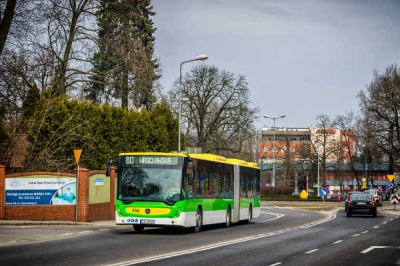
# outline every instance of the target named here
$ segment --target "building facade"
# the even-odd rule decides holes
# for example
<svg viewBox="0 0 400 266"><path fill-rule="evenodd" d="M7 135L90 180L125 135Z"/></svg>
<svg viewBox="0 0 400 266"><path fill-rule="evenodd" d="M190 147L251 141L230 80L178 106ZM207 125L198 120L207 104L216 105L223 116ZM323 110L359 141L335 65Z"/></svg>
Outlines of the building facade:
<svg viewBox="0 0 400 266"><path fill-rule="evenodd" d="M327 188L333 193L342 190L349 190L360 188L365 177L365 168L361 165L357 165L355 170L351 170L350 163L355 151L355 145L352 131L342 131L338 129L330 128L263 128L259 145L259 166L263 171L262 180L262 184L266 186L271 185L271 180L273 165L275 163L276 174L275 178L276 186L283 186L292 185L297 187L299 183L302 183L302 189L309 191L313 191L321 185ZM377 168L367 174L367 186L380 186L384 187L387 182L386 173L388 172L384 169Z"/></svg>
<svg viewBox="0 0 400 266"><path fill-rule="evenodd" d="M310 144L311 138L311 128L262 128L261 141L259 144L259 158L261 158L261 163L273 163L274 160L281 161L290 154L291 158L297 159L301 158L301 149L304 144Z"/></svg>

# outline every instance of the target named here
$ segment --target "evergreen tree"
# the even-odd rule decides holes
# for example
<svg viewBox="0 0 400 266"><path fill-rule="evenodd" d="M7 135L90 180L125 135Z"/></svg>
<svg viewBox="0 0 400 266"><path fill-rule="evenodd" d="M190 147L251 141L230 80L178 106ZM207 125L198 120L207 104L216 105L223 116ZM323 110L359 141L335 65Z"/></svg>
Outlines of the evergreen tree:
<svg viewBox="0 0 400 266"><path fill-rule="evenodd" d="M38 88L35 82L32 82L28 91L27 95L24 100L23 102L22 109L22 119L19 128L20 133L25 133L25 132L27 128L27 122L29 118L33 115L41 98L39 89Z"/></svg>
<svg viewBox="0 0 400 266"><path fill-rule="evenodd" d="M97 15L99 30L99 50L94 57L93 74L91 77L91 86L86 89L87 98L93 101L99 102L102 97L107 102L109 95L121 100L121 105L124 109L128 107L128 101L131 100L132 106L136 108L144 107L149 108L154 102L154 91L153 84L160 77L157 75L159 66L156 59L153 58L155 37L153 35L155 31L151 17L155 15L150 0L137 0L133 1L127 0L101 0L99 10Z"/></svg>
<svg viewBox="0 0 400 266"><path fill-rule="evenodd" d="M7 164L7 152L10 142L11 138L10 134L7 129L5 121L5 116L7 112L6 110L6 106L4 104L0 104L0 164L4 164L3 165Z"/></svg>

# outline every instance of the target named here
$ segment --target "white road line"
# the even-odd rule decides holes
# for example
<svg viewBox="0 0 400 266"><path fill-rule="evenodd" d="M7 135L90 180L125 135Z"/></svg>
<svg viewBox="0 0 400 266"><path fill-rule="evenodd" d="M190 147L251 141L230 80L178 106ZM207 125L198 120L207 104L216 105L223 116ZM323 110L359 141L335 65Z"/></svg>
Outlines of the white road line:
<svg viewBox="0 0 400 266"><path fill-rule="evenodd" d="M342 242L344 240L339 240L337 241L336 241L332 244L337 244Z"/></svg>
<svg viewBox="0 0 400 266"><path fill-rule="evenodd" d="M268 214L276 217L270 219L258 221L254 223L262 223L278 219L285 216L284 214L278 213L263 212L263 214Z"/></svg>
<svg viewBox="0 0 400 266"><path fill-rule="evenodd" d="M302 225L297 227L285 229L273 232L255 235L247 237L217 243L213 244L195 247L190 249L184 250L168 253L152 256L139 258L137 259L111 264L106 264L109 266L124 266L137 264L145 262L155 261L163 259L175 257L213 249L244 242L251 241L272 236L281 234L299 229L308 228L329 221L337 217L331 212L328 217L328 215L323 219L307 225ZM277 213L274 214L277 215Z"/></svg>
<svg viewBox="0 0 400 266"><path fill-rule="evenodd" d="M276 263L269 265L271 266L276 266L282 264L282 262L278 262Z"/></svg>
<svg viewBox="0 0 400 266"><path fill-rule="evenodd" d="M60 234L60 236L64 236L73 235L75 233L63 233L65 234Z"/></svg>
<svg viewBox="0 0 400 266"><path fill-rule="evenodd" d="M364 230L366 231L360 232L363 234L368 233L368 230Z"/></svg>
<svg viewBox="0 0 400 266"><path fill-rule="evenodd" d="M356 234L354 235L352 236L354 237L359 236L361 234Z"/></svg>
<svg viewBox="0 0 400 266"><path fill-rule="evenodd" d="M77 233L81 234L84 234L94 232L92 231L81 231Z"/></svg>
<svg viewBox="0 0 400 266"><path fill-rule="evenodd" d="M397 246L372 246L368 248L360 252L360 253L364 253L365 254L373 250L374 249L380 249L389 248L396 249L400 249L400 246L396 247Z"/></svg>
<svg viewBox="0 0 400 266"><path fill-rule="evenodd" d="M379 226L375 226L372 228L376 229L380 227Z"/></svg>
<svg viewBox="0 0 400 266"><path fill-rule="evenodd" d="M361 253L365 254L369 252L374 249L377 249L388 248L388 246L372 246L360 252Z"/></svg>
<svg viewBox="0 0 400 266"><path fill-rule="evenodd" d="M318 249L315 249L305 252L305 254L310 254L315 252L319 250Z"/></svg>

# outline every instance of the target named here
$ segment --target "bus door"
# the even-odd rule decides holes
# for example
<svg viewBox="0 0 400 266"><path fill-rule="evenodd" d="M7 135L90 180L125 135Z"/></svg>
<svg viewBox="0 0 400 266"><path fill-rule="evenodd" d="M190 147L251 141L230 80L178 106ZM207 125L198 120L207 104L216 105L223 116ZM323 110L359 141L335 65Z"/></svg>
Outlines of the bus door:
<svg viewBox="0 0 400 266"><path fill-rule="evenodd" d="M239 221L240 217L240 174L240 167L238 164L234 164L234 176L233 174L234 180L234 207L231 219L233 223L235 223Z"/></svg>

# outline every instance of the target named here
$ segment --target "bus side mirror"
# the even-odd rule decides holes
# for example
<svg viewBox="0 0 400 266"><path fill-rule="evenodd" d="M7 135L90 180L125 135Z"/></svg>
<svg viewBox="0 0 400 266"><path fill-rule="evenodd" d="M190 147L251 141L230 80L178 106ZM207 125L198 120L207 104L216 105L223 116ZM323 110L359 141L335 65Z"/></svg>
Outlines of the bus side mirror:
<svg viewBox="0 0 400 266"><path fill-rule="evenodd" d="M107 162L106 169L106 173L105 173L108 178L110 175L111 169L111 165L113 161L111 160L113 159L108 159Z"/></svg>

